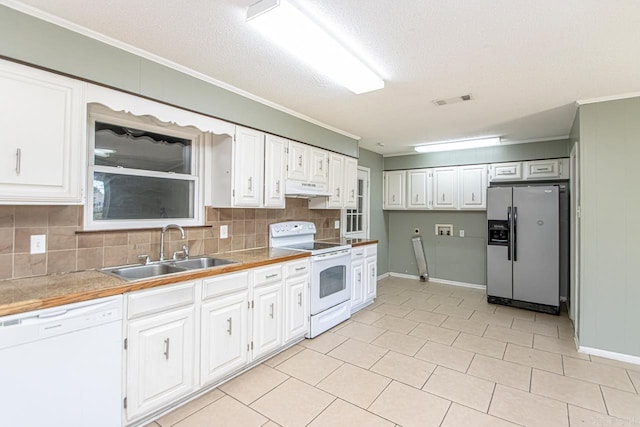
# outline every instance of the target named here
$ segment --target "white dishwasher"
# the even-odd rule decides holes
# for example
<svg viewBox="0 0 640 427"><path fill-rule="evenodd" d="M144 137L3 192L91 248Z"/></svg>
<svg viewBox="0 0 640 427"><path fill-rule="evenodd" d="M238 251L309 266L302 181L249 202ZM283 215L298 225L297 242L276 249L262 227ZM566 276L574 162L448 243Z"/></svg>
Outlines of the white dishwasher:
<svg viewBox="0 0 640 427"><path fill-rule="evenodd" d="M78 426L107 427L121 426L122 422L122 326L123 299L121 295L47 309L0 317L0 425L29 427L41 426L72 427Z"/></svg>

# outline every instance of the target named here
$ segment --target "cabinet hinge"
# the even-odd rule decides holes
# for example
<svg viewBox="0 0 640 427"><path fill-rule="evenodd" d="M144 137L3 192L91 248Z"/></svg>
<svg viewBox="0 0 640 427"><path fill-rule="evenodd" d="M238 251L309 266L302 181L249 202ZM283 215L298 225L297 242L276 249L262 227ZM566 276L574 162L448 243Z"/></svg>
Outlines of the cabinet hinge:
<svg viewBox="0 0 640 427"><path fill-rule="evenodd" d="M127 350L128 346L128 340L126 337L124 340L124 349Z"/></svg>
<svg viewBox="0 0 640 427"><path fill-rule="evenodd" d="M247 302L248 306L248 309L252 308L251 307L251 302L249 301Z"/></svg>
<svg viewBox="0 0 640 427"><path fill-rule="evenodd" d="M254 300L252 300L251 303L251 307L253 310L254 306Z"/></svg>
<svg viewBox="0 0 640 427"><path fill-rule="evenodd" d="M127 397L124 397L123 402L124 409L127 409Z"/></svg>
<svg viewBox="0 0 640 427"><path fill-rule="evenodd" d="M235 189L233 189L232 192L232 196L235 197Z"/></svg>
<svg viewBox="0 0 640 427"><path fill-rule="evenodd" d="M251 345L247 344L247 352L251 351L250 350L250 346Z"/></svg>
<svg viewBox="0 0 640 427"><path fill-rule="evenodd" d="M253 341L251 341L250 347L251 345L251 349L252 351L254 346L253 345Z"/></svg>

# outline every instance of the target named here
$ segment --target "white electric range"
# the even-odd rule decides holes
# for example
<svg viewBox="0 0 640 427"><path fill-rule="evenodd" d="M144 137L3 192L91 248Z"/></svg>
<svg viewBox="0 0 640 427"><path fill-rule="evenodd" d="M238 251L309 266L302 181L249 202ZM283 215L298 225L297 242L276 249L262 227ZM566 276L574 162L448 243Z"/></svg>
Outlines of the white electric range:
<svg viewBox="0 0 640 427"><path fill-rule="evenodd" d="M322 333L350 317L351 305L351 245L320 241L315 241L316 228L314 223L303 221L290 221L270 224L270 247L282 248L310 252L311 256L310 301L310 330L307 336L312 338Z"/></svg>

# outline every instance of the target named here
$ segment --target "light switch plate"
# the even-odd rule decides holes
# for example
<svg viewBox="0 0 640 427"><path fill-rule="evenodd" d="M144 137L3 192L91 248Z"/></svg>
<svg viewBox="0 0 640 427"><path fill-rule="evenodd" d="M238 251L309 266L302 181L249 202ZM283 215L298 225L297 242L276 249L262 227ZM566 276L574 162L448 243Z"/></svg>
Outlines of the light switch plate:
<svg viewBox="0 0 640 427"><path fill-rule="evenodd" d="M30 240L31 245L30 246L30 254L42 254L46 252L46 235L31 235Z"/></svg>
<svg viewBox="0 0 640 427"><path fill-rule="evenodd" d="M463 238L464 236L465 238L465 231L463 230L459 230L459 237Z"/></svg>
<svg viewBox="0 0 640 427"><path fill-rule="evenodd" d="M220 239L224 239L228 238L228 225L221 225L220 227L219 236L220 234Z"/></svg>

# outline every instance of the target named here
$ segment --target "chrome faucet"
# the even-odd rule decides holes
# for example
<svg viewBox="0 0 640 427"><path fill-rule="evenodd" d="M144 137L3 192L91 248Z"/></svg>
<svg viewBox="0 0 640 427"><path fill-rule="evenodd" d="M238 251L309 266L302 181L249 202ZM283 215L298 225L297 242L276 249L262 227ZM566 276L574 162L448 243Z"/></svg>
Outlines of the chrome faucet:
<svg viewBox="0 0 640 427"><path fill-rule="evenodd" d="M177 229L180 231L182 240L183 239L185 239L185 234L184 229L180 226L176 224L169 224L163 227L162 228L161 233L160 252L160 256L159 261L164 261L165 260L164 255L164 236L166 231L173 228L173 229ZM184 254L188 256L188 249L186 253Z"/></svg>

